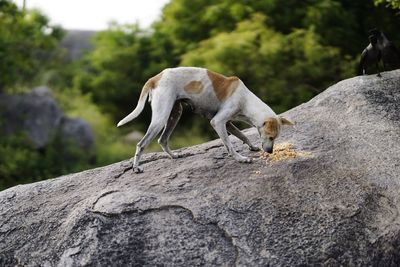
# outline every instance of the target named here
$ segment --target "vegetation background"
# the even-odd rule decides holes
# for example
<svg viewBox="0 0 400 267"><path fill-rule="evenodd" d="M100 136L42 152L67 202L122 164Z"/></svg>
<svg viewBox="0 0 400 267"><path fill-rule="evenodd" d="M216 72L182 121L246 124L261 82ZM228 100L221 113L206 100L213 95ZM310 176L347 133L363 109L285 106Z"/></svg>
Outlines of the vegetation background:
<svg viewBox="0 0 400 267"><path fill-rule="evenodd" d="M120 129L115 128L116 123L134 108L143 85L147 79L165 68L179 66L196 66L205 67L224 74L239 76L252 91L279 113L289 109L306 101L337 81L355 76L360 54L368 44L368 29L379 27L395 44L399 44L400 0L289 0L285 1L271 0L242 1L232 0L172 0L163 9L161 18L149 28L144 29L136 25L123 25L111 23L107 30L95 33L92 39L92 48L77 60L67 59L65 50L60 44L66 34L66 30L52 24L45 15L36 10L22 10L8 0L0 0L0 95L24 93L39 85L48 85L65 113L70 116L83 118L90 123L97 137L92 151L79 151L73 148L60 148L56 139L43 151L37 151L27 143L23 133L10 136L0 135L0 190L16 184L44 179L88 168L109 164L133 156L135 144L125 144L122 137L134 130L144 132L150 120L151 111L148 106L142 115L132 123ZM201 118L194 120L187 109L171 139L173 148L193 145L216 137L207 120ZM153 144L149 150L155 150L157 145Z"/></svg>

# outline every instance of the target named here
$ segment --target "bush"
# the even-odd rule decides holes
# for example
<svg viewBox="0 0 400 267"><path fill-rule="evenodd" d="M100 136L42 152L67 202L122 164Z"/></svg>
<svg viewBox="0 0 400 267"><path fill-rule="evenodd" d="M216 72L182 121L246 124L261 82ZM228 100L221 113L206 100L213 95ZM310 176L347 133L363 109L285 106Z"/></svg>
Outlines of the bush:
<svg viewBox="0 0 400 267"><path fill-rule="evenodd" d="M85 169L89 167L93 158L93 152L87 152L83 151L72 141L63 141L56 135L45 149L37 150L29 143L28 139L23 132L0 139L0 190L17 184L33 182Z"/></svg>

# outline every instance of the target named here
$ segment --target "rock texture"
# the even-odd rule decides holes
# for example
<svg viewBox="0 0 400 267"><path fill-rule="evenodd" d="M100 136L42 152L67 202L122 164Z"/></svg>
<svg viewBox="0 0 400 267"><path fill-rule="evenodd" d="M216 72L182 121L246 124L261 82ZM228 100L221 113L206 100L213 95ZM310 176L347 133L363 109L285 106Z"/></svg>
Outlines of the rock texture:
<svg viewBox="0 0 400 267"><path fill-rule="evenodd" d="M71 140L78 144L81 148L85 149L90 148L94 141L94 135L92 130L88 123L80 119L75 119L67 118L59 107L56 101L54 100L50 91L47 87L36 87L31 93L19 95L2 95L0 98L0 138L3 134L6 136L21 131L25 133L35 148L40 149L45 148L55 135L59 134L63 141Z"/></svg>
<svg viewBox="0 0 400 267"><path fill-rule="evenodd" d="M229 157L219 140L185 149L186 158L170 160L162 153L147 154L144 160L145 173L133 174L127 161L38 183L16 186L0 193L0 266L13 266L17 264L32 266L257 266L400 266L400 152L400 70L383 73L382 78L371 76L356 77L336 84L308 102L288 111L285 115L298 122L294 128L285 128L278 142L291 142L297 150L308 151L311 155L269 164L258 158L253 164L239 164ZM257 159L258 152L251 152L236 139L232 137L238 150ZM246 130L246 134L256 143L258 139L255 130Z"/></svg>

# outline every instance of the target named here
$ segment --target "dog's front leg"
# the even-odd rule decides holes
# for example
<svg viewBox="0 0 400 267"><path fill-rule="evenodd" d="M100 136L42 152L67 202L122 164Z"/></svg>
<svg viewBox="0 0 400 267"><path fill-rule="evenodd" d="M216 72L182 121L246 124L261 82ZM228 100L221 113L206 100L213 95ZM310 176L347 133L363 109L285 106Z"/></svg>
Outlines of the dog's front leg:
<svg viewBox="0 0 400 267"><path fill-rule="evenodd" d="M223 117L224 116L218 116L222 114L217 113L217 115L212 119L210 123L217 133L223 142L228 151L234 158L236 161L244 163L248 163L252 162L252 159L248 157L243 156L236 152L231 143L227 133L226 124L228 120Z"/></svg>
<svg viewBox="0 0 400 267"><path fill-rule="evenodd" d="M229 121L226 125L228 132L240 139L244 143L248 145L250 150L253 151L259 151L260 149L252 144L248 138L236 127L233 123Z"/></svg>

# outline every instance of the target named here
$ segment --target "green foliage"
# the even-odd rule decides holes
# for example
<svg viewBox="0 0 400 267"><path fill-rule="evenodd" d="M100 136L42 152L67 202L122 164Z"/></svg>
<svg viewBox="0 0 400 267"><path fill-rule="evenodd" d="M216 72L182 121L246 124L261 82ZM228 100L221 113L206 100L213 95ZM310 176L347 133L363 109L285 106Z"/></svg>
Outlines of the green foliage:
<svg viewBox="0 0 400 267"><path fill-rule="evenodd" d="M62 28L50 26L47 18L38 11L34 10L27 12L22 11L17 8L15 4L7 0L0 0L0 88L0 92L5 90L6 87L16 86L21 84L25 84L32 81L36 75L55 62L53 60L57 55L57 49L59 41L63 34Z"/></svg>
<svg viewBox="0 0 400 267"><path fill-rule="evenodd" d="M283 5L281 1L274 0L260 1L246 1L224 0L205 1L199 0L194 1L190 0L173 0L164 8L161 20L155 24L155 31L163 33L170 38L176 53L180 55L196 47L198 42L202 41L222 32L229 32L235 29L237 23L248 19L256 13L261 13L270 17L272 27L284 33L289 32L294 28L302 27L302 19L306 12L306 7L316 1L306 0L308 1L287 0Z"/></svg>
<svg viewBox="0 0 400 267"><path fill-rule="evenodd" d="M386 4L386 7L394 9L396 9L400 10L400 0L374 0L375 5Z"/></svg>
<svg viewBox="0 0 400 267"><path fill-rule="evenodd" d="M356 14L352 13L351 10L346 9L340 2L331 0L317 1L315 4L308 7L304 19L304 24L308 26L312 26L316 32L320 33L324 37L322 41L326 44L337 47L341 47L346 52L356 53L360 51L353 42L344 41L355 39L355 33L357 33L357 19ZM329 28L329 32L325 30Z"/></svg>
<svg viewBox="0 0 400 267"><path fill-rule="evenodd" d="M241 1L227 0L205 1L173 0L164 9L162 19L155 26L155 31L160 32L169 37L177 58L186 52L197 47L198 43L222 32L228 33L234 29L237 23L248 19L256 13L261 13L268 17L268 25L274 30L283 34L290 34L294 29L314 27L315 32L322 37L321 42L325 45L334 46L340 49L341 54L354 56L362 51L368 41L368 30L375 27L383 28L389 36L396 36L399 19L391 10L374 6L373 1L333 0L306 0L302 1L290 0L284 2L276 0L256 1ZM376 2L385 0L374 0Z"/></svg>
<svg viewBox="0 0 400 267"><path fill-rule="evenodd" d="M94 102L99 105L117 121L123 117L133 109L142 87L146 80L166 67L181 65L204 66L227 75L237 75L253 90L280 112L303 102L338 80L355 75L355 66L361 52L368 43L368 29L375 27L383 28L389 37L395 36L397 16L389 10L375 7L371 1L327 0L285 1L284 5L278 0L258 1L245 1L223 0L211 1L173 0L164 8L160 21L154 24L151 31L144 31L135 26L120 25L112 24L109 30L99 33L94 40L95 49L85 58L85 62L74 76L74 86L92 94ZM147 108L143 114L135 123L143 131L150 112Z"/></svg>
<svg viewBox="0 0 400 267"><path fill-rule="evenodd" d="M201 20L202 10L212 2L208 1L197 0L193 1L183 0L178 0L176 1L172 1L163 9L163 19L160 24L156 25L158 32L167 36L172 45L175 53L179 55L183 50L190 49L189 46L191 42L195 42L207 37L207 32L200 31L199 29L207 28L205 23ZM191 12L195 9L199 12Z"/></svg>
<svg viewBox="0 0 400 267"><path fill-rule="evenodd" d="M55 97L60 106L67 116L72 118L77 117L81 118L90 124L94 132L95 136L94 154L96 155L96 162L90 167L106 165L114 162L129 158L132 155L133 151L132 147L128 146L122 142L121 134L117 131L116 124L111 120L109 115L105 113L96 105L93 102L90 94L82 94L78 89L71 89L69 90L57 91Z"/></svg>
<svg viewBox="0 0 400 267"><path fill-rule="evenodd" d="M22 132L5 138L0 138L0 190L4 189L11 186L22 183L27 183L45 179L85 169L89 167L91 161L94 156L92 152L85 152L80 149L72 142L61 142L61 139L55 136L50 144L48 144L44 150L40 151L36 150L29 143L27 138Z"/></svg>
<svg viewBox="0 0 400 267"><path fill-rule="evenodd" d="M85 93L89 92L92 94L93 100L97 103L116 120L120 119L126 115L125 111L134 108L134 99L137 99L144 84L147 79L158 72L161 68L165 67L162 63L152 60L151 56L152 48L151 41L145 32L143 32L135 25L129 26L125 26L113 24L108 31L100 32L96 35L93 41L95 48L85 59L83 66L74 78L74 86Z"/></svg>
<svg viewBox="0 0 400 267"><path fill-rule="evenodd" d="M339 49L329 46L322 45L319 37L312 28L308 29L298 29L286 35L277 32L265 24L266 18L263 14L255 14L251 19L239 23L234 31L227 33L222 33L200 43L199 47L183 55L182 65L188 65L203 66L230 75L238 75L250 89L272 106L278 112L283 112L288 108L299 104L325 89L328 85L351 75L351 70L345 70L340 67L346 63L340 56Z"/></svg>

